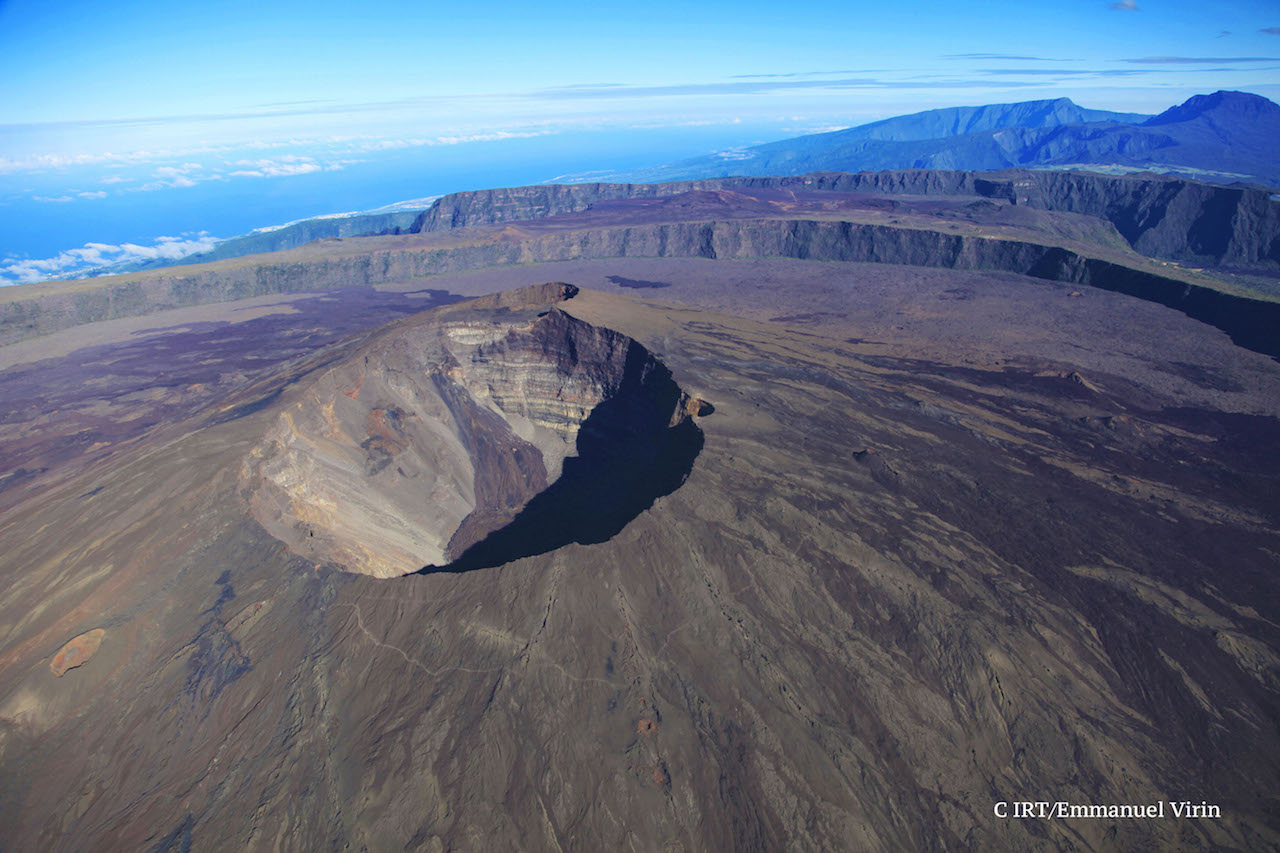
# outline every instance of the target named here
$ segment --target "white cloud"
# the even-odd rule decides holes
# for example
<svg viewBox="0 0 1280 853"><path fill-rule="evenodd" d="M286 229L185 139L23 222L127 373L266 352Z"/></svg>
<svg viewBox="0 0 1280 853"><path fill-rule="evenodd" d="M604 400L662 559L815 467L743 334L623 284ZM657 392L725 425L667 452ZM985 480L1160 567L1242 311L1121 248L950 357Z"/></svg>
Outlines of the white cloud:
<svg viewBox="0 0 1280 853"><path fill-rule="evenodd" d="M21 158L0 157L0 174L15 172L44 171L83 166L105 166L109 168L120 168L132 165L158 163L188 158L202 154L228 154L253 149L268 149L284 147L295 144L307 144L304 140L284 142L258 142L230 145L199 145L176 150L162 149L125 152L101 152L66 154L35 154ZM183 167L200 168L200 164L182 163Z"/></svg>
<svg viewBox="0 0 1280 853"><path fill-rule="evenodd" d="M1140 11L1136 0L1118 0L1109 4L1110 8L1117 11Z"/></svg>
<svg viewBox="0 0 1280 853"><path fill-rule="evenodd" d="M66 195L52 197L36 195L32 195L32 199L37 202L54 203L66 203L74 200L72 196Z"/></svg>
<svg viewBox="0 0 1280 853"><path fill-rule="evenodd" d="M284 157L273 159L243 160L235 161L234 166L249 167L229 172L230 176L243 177L277 177L301 175L320 171L326 168L311 158L295 155L288 155Z"/></svg>
<svg viewBox="0 0 1280 853"><path fill-rule="evenodd" d="M138 151L122 154L110 152L70 154L38 154L19 159L0 157L0 173L62 169L79 166L100 165L119 166L150 161L167 156L165 152Z"/></svg>
<svg viewBox="0 0 1280 853"><path fill-rule="evenodd" d="M356 154L426 146L456 145L465 143L537 137L558 131L545 129L467 132L429 137L383 138L364 135L334 135L321 137L266 141L250 141L228 144L199 144L172 149L164 148L118 152L106 151L71 153L39 153L18 157L0 157L0 174L57 171L81 167L127 168L131 166L152 167L165 173L154 176L166 182L182 174L198 182L202 180L196 173L210 168L194 162L183 162L202 155L242 157L251 152L310 148L324 150L329 157L276 156L266 160L240 160L228 165L240 166L241 177L275 177L310 173L316 170L301 165L309 162L330 170L337 164L359 162L336 159L345 154ZM167 184L153 182L147 189L163 189ZM117 178L114 182L132 179Z"/></svg>
<svg viewBox="0 0 1280 853"><path fill-rule="evenodd" d="M194 164L188 163L181 166L162 166L155 169L152 175L162 178L174 178L187 175L189 172L200 168L199 164Z"/></svg>
<svg viewBox="0 0 1280 853"><path fill-rule="evenodd" d="M77 193L77 197L84 199L98 199L105 198L108 194L104 191L85 191Z"/></svg>
<svg viewBox="0 0 1280 853"><path fill-rule="evenodd" d="M0 264L0 284L7 285L29 283L53 279L79 278L111 272L112 268L138 261L159 259L176 260L188 255L209 250L220 241L204 232L177 237L167 236L158 237L150 246L133 243L112 244L88 243L80 248L66 250L51 258L35 259L8 259Z"/></svg>
<svg viewBox="0 0 1280 853"><path fill-rule="evenodd" d="M464 134L446 135L431 137L412 137L389 139L353 140L353 150L366 153L416 147L448 146L476 142L498 141L510 139L519 139L540 137L555 132L548 130L533 130L529 131L494 131Z"/></svg>
<svg viewBox="0 0 1280 853"><path fill-rule="evenodd" d="M206 181L223 179L221 175L215 170L209 170L206 174L204 165L194 162L186 162L178 165L165 165L156 167L152 173L152 177L159 179L144 184L136 189L143 191L151 191L172 188L184 188L191 187Z"/></svg>

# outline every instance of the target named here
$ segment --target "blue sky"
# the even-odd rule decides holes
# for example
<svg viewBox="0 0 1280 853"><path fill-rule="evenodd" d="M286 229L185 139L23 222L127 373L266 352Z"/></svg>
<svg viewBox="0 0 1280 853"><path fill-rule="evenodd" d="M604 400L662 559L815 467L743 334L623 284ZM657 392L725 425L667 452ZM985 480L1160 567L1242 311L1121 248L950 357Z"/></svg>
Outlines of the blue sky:
<svg viewBox="0 0 1280 853"><path fill-rule="evenodd" d="M181 206L182 194L211 183L244 186L245 197L310 177L359 171L372 161L412 153L422 165L452 148L518 158L572 136L599 134L604 149L629 133L634 147L667 146L687 131L690 157L726 146L839 127L929 108L1067 96L1089 107L1155 113L1194 94L1225 88L1252 91L1280 101L1280 7L1273 1L1189 2L1181 0L1046 0L1020 3L906 2L673 3L617 4L466 2L214 2L195 4L130 0L108 3L0 0L0 246L0 256L31 258L48 247L4 238L6 216L40 205L79 209L87 222L111 200ZM402 199L456 189L438 169L428 185L404 186Z"/></svg>

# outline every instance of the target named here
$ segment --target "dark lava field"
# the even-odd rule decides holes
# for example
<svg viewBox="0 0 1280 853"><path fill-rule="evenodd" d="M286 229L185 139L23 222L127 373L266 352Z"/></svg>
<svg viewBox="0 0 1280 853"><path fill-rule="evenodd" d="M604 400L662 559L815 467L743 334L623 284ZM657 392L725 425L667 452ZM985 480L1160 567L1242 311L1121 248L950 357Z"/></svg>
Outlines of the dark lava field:
<svg viewBox="0 0 1280 853"><path fill-rule="evenodd" d="M442 198L406 233L319 241L289 251L101 279L4 288L0 303L0 850L1262 850L1280 847L1280 302L1280 215L1264 192L1145 177L899 172L674 184L519 188ZM1022 801L1165 806L1166 818L1001 819L998 804ZM1218 817L1172 817L1171 803L1215 804Z"/></svg>

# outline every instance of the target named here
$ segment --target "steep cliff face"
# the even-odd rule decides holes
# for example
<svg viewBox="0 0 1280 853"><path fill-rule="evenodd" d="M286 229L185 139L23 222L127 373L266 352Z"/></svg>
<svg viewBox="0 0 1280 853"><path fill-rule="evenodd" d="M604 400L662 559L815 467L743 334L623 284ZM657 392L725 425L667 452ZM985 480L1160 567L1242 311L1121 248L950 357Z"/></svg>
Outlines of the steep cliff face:
<svg viewBox="0 0 1280 853"><path fill-rule="evenodd" d="M666 463L667 434L694 431L688 420L697 412L662 365L631 338L572 318L552 305L577 293L571 285L549 284L468 303L464 319L446 310L394 326L299 390L243 464L241 478L258 522L297 554L356 573L387 577L455 563L469 550L509 524L538 496L562 478L568 456L577 459L569 468L598 464L602 457L643 458L646 465ZM527 550L548 543L507 539L504 549Z"/></svg>
<svg viewBox="0 0 1280 853"><path fill-rule="evenodd" d="M442 196L407 229L412 233L434 232L464 227L539 219L583 211L600 202L613 200L667 197L689 192L733 189L798 190L854 193L859 192L965 195L973 195L973 173L917 170L873 173L827 173L790 177L752 177L712 179L651 184L637 183L591 183L564 185L544 185L463 192Z"/></svg>
<svg viewBox="0 0 1280 853"><path fill-rule="evenodd" d="M1007 179L985 179L974 183L980 193L1042 208L1089 215L1110 221L1138 252L1151 256L1222 265L1280 265L1280 206L1266 190L1236 186L1227 187L1175 179L1115 177L1049 171L1030 173Z"/></svg>
<svg viewBox="0 0 1280 853"><path fill-rule="evenodd" d="M409 280L442 273L520 263L616 257L788 258L894 264L1008 272L1114 290L1169 306L1226 331L1239 345L1273 356L1280 356L1280 347L1272 331L1280 317L1280 303L1259 301L1083 255L1063 248L1022 241L968 236L931 230L830 221L772 219L655 224L532 233L520 239L491 239L451 248L394 249L342 256L317 261L273 263L108 284L86 293L60 294L0 304L0 345L84 323L191 305L276 293L290 293Z"/></svg>
<svg viewBox="0 0 1280 853"><path fill-rule="evenodd" d="M696 190L755 189L819 192L988 197L1045 209L1093 216L1111 222L1137 251L1149 256L1227 265L1280 264L1280 206L1266 190L1238 186L1228 187L1154 176L1111 176L1068 171L1017 171L987 172L914 169L851 173L823 171L801 176L730 178L650 184L607 184L553 185L467 192L443 196L408 228L412 233L543 218L585 210L597 202L620 199L662 197Z"/></svg>
<svg viewBox="0 0 1280 853"><path fill-rule="evenodd" d="M867 191L934 194L974 194L1050 210L1093 216L1112 223L1134 249L1146 255L1208 264L1277 266L1280 262L1280 206L1267 190L1242 186L1222 186L1180 179L1151 176L1110 176L1068 171L1041 171L980 173L970 172L934 173L922 172L865 173ZM836 176L819 184L845 188L851 183Z"/></svg>
<svg viewBox="0 0 1280 853"><path fill-rule="evenodd" d="M721 181L700 181L675 184L622 184L596 183L565 185L543 185L461 192L443 196L419 215L408 229L409 233L435 232L471 226L538 219L586 210L594 203L609 200L668 196L692 189L720 186Z"/></svg>
<svg viewBox="0 0 1280 853"><path fill-rule="evenodd" d="M523 263L616 257L785 258L878 263L1008 272L1114 290L1172 307L1226 331L1239 345L1273 356L1280 356L1280 348L1271 329L1280 318L1280 303L1263 302L1087 256L1063 248L1018 240L978 237L925 229L804 219L700 221L536 231L516 236L496 235L451 248L398 248L306 261L267 263L106 284L88 292L50 295L0 304L0 345L85 323L191 305L279 293L291 293L410 280L448 272Z"/></svg>

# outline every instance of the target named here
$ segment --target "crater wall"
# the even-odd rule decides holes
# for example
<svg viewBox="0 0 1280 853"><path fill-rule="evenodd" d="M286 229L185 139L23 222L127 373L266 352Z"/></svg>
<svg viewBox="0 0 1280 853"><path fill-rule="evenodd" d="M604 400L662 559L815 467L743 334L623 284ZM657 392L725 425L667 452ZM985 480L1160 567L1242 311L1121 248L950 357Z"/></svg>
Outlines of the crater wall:
<svg viewBox="0 0 1280 853"><path fill-rule="evenodd" d="M680 429L696 411L665 368L643 346L625 335L575 319L552 304L577 292L571 285L551 284L477 300L398 323L290 394L271 428L242 464L241 483L258 523L297 554L358 573L387 577L451 564L468 549L512 523L528 504L560 479L567 463L587 450L592 457L646 455L668 430ZM614 476L602 468L596 479ZM513 555L526 545L512 542Z"/></svg>

